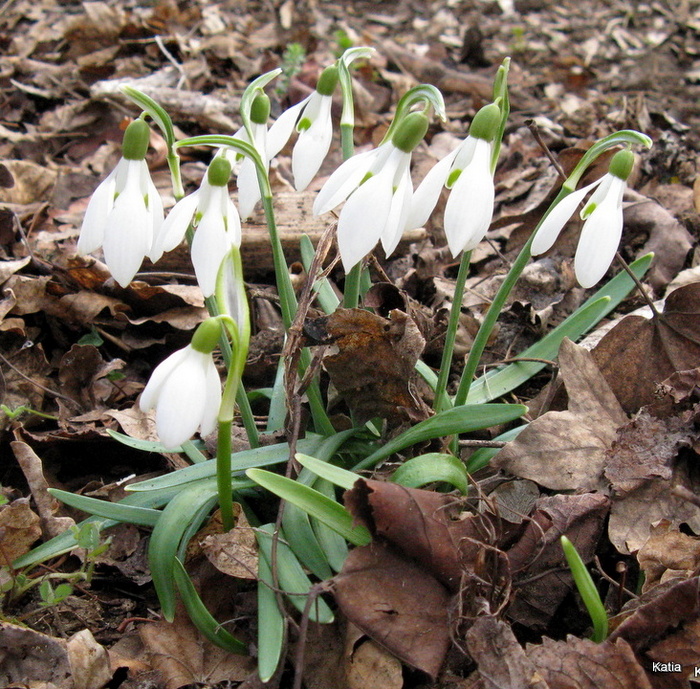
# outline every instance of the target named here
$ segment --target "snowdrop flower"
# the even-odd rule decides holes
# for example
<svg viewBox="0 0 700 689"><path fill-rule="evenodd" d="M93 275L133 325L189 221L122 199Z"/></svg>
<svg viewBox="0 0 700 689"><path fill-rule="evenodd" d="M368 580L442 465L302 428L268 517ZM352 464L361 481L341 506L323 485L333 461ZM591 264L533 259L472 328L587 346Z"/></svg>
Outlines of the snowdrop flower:
<svg viewBox="0 0 700 689"><path fill-rule="evenodd" d="M263 92L259 92L251 104L250 118L253 137L252 141L244 126L233 137L253 145L260 155L264 163L268 164L278 151L273 151L268 154L268 134L267 123L269 118L270 106L269 97ZM241 162L237 176L238 196L238 205L241 218L246 219L251 215L256 203L260 200L261 196L255 164L252 159L245 156Z"/></svg>
<svg viewBox="0 0 700 689"><path fill-rule="evenodd" d="M478 111L471 124L468 137L451 153L433 166L417 189L413 197L412 210L408 219L407 230L424 226L437 202L443 186L452 189L445 208L444 228L450 250L454 258L461 252L473 249L482 241L491 223L495 196L491 162L494 142L501 120L501 112L499 106L492 103Z"/></svg>
<svg viewBox="0 0 700 689"><path fill-rule="evenodd" d="M562 229L583 199L591 190L596 189L581 212L581 218L585 220L581 233L575 256L575 274L580 285L585 288L591 287L601 280L609 268L614 258L622 234L623 222L622 201L627 179L633 168L634 158L632 151L626 150L618 151L612 158L608 173L595 182L567 195L555 206L544 219L531 245L531 255L538 255L547 251L554 243Z"/></svg>
<svg viewBox="0 0 700 689"><path fill-rule="evenodd" d="M202 182L200 189L179 201L167 217L155 241L154 251L159 257L163 252L172 250L181 243L190 224L197 225L191 248L191 257L198 283L205 298L214 294L218 271L222 261L233 245L239 246L241 241L241 222L237 211L230 198L227 186L231 171L231 164L223 153L213 159Z"/></svg>
<svg viewBox="0 0 700 689"><path fill-rule="evenodd" d="M285 111L270 128L268 135L268 151L271 159L282 149L290 137L295 126L299 135L292 154L292 171L296 190L301 191L305 189L317 173L329 150L333 134L331 116L332 96L338 82L338 67L332 66L325 69L319 77L315 91L309 96Z"/></svg>
<svg viewBox="0 0 700 689"><path fill-rule="evenodd" d="M197 329L190 344L174 353L157 366L143 392L139 404L142 411L156 410L156 427L159 438L166 449L172 450L191 438L198 429L203 437L215 430L221 399L221 386L220 379L211 354L217 344L220 332L220 325L216 319L207 319Z"/></svg>
<svg viewBox="0 0 700 689"><path fill-rule="evenodd" d="M91 253L102 247L106 264L117 283L124 288L129 284L138 270L145 256L151 254L153 240L163 221L163 209L162 202L151 179L145 159L149 140L149 128L145 121L138 119L131 123L125 131L122 150L124 154L115 168L96 189L87 207L77 244L78 252L83 255Z"/></svg>
<svg viewBox="0 0 700 689"><path fill-rule="evenodd" d="M313 211L316 216L329 211L346 199L348 199L340 213L337 231L338 244L342 262L346 273L368 254L380 238L387 257L394 251L404 230L410 209L413 192L410 174L411 153L425 135L428 125L428 119L425 114L418 112L408 113L398 126L391 139L373 150L353 156L342 164L329 178L315 200Z"/></svg>

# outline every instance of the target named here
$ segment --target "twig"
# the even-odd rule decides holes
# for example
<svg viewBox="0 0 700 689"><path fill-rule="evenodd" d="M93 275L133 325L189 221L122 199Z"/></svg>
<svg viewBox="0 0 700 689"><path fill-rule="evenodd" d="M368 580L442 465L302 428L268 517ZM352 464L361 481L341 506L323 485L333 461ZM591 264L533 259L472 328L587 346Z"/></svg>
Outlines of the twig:
<svg viewBox="0 0 700 689"><path fill-rule="evenodd" d="M539 128L533 119L528 119L524 122L529 129L536 141L555 169L562 180L566 180L567 176L561 165L551 152L550 150L543 140L540 133Z"/></svg>
<svg viewBox="0 0 700 689"><path fill-rule="evenodd" d="M490 440L485 440L466 439L457 441L460 447L495 448L502 448L508 443L504 441Z"/></svg>
<svg viewBox="0 0 700 689"><path fill-rule="evenodd" d="M661 314L659 312L656 308L653 302L647 293L638 277L634 273L619 252L617 252L616 257L617 261L628 274L635 284L642 297L645 301L651 310L654 318L659 318Z"/></svg>
<svg viewBox="0 0 700 689"><path fill-rule="evenodd" d="M10 368L21 377L36 387L56 398L60 398L72 404L77 404L80 409L84 408L77 401L63 394L53 390L35 381L22 372L9 361L4 355L0 354L0 359Z"/></svg>

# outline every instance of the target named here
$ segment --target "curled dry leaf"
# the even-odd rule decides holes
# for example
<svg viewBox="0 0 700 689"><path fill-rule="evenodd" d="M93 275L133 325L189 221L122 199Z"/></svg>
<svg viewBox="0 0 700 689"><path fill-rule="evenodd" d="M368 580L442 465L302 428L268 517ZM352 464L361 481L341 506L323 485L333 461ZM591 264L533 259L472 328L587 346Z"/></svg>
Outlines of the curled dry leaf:
<svg viewBox="0 0 700 689"><path fill-rule="evenodd" d="M623 639L609 640L599 644L586 639L569 636L566 641L554 641L545 637L540 645L527 644L526 653L539 675L550 689L652 689L652 685L643 669L638 663L630 646Z"/></svg>
<svg viewBox="0 0 700 689"><path fill-rule="evenodd" d="M369 545L357 548L351 551L341 572L337 575L334 591L338 605L350 621L404 662L427 673L433 677L437 676L450 644L450 634L448 610L450 595L446 588L424 570L383 542L374 542Z"/></svg>
<svg viewBox="0 0 700 689"><path fill-rule="evenodd" d="M210 562L220 571L232 577L257 580L258 554L255 534L239 504L235 503L234 508L236 523L234 528L225 533L209 533L201 539L201 549ZM200 532L200 537L204 535Z"/></svg>
<svg viewBox="0 0 700 689"><path fill-rule="evenodd" d="M671 689L687 689L689 685L687 678L693 676L694 668L700 664L700 583L700 576L685 580L670 580L651 589L635 600L628 603L621 614L611 620L614 630L607 641L624 639L632 648L655 682L654 686ZM681 664L681 671L664 673L654 672L653 662Z"/></svg>
<svg viewBox="0 0 700 689"><path fill-rule="evenodd" d="M654 401L657 385L677 371L689 370L700 366L700 283L696 282L676 289L666 299L663 312L660 316L649 319L639 316L627 316L604 336L592 352L594 360L613 391L623 409L628 413L633 413Z"/></svg>
<svg viewBox="0 0 700 689"><path fill-rule="evenodd" d="M41 537L40 517L30 509L28 498L20 498L8 504L0 505L0 566L6 566L30 550L31 546Z"/></svg>
<svg viewBox="0 0 700 689"><path fill-rule="evenodd" d="M415 365L423 350L425 342L415 322L403 312L396 309L390 312L388 320L363 309L339 309L332 314L307 322L304 327L305 336L312 344L334 344L338 351L325 357L323 363L334 385L353 412L357 422L362 423L377 416L396 422L409 421L417 422L429 417L430 411L414 391Z"/></svg>
<svg viewBox="0 0 700 689"><path fill-rule="evenodd" d="M676 528L672 528L669 520L663 518L659 523L652 525L650 537L640 549L637 555L639 565L644 574L643 592L648 590L659 582L669 577L677 578L684 575L689 575L700 566L700 538L689 536Z"/></svg>
<svg viewBox="0 0 700 689"><path fill-rule="evenodd" d="M561 412L548 412L536 419L512 441L498 453L492 461L492 465L522 478L528 478L547 488L558 490L589 490L603 487L602 477L608 451L616 437L617 429L628 421L614 394L596 366L587 350L565 339L560 347L559 358L560 371L569 396L569 410Z"/></svg>

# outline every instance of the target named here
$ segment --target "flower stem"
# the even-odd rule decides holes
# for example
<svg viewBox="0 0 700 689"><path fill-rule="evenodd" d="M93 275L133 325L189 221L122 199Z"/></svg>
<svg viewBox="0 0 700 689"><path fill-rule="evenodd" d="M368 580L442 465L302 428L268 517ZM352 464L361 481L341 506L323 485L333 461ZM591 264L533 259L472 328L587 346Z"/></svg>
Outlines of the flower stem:
<svg viewBox="0 0 700 689"><path fill-rule="evenodd" d="M446 393L448 378L452 363L455 340L459 322L465 285L469 270L471 251L463 252L454 289L454 293L442 356L437 385L435 391L434 410L438 412L451 406L450 401Z"/></svg>
<svg viewBox="0 0 700 689"><path fill-rule="evenodd" d="M229 531L234 527L231 469L231 442L232 420L219 421L218 428L217 453L217 481L218 499L224 533Z"/></svg>
<svg viewBox="0 0 700 689"><path fill-rule="evenodd" d="M341 123L340 127L341 143L341 148L343 161L347 160L354 155L354 142L353 138L354 132L354 125L346 123Z"/></svg>
<svg viewBox="0 0 700 689"><path fill-rule="evenodd" d="M359 301L360 285L362 273L362 261L360 261L347 273L343 293L343 304L344 308L357 308Z"/></svg>

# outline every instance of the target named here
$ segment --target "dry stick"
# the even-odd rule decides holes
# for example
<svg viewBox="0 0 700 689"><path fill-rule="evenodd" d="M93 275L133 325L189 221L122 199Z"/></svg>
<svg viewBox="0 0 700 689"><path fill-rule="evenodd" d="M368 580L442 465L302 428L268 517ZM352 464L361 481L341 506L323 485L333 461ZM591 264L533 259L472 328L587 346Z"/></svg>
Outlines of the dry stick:
<svg viewBox="0 0 700 689"><path fill-rule="evenodd" d="M285 473L286 477L290 478L294 470L296 447L301 425L301 396L304 391L296 386L302 348L303 324L314 297L312 290L316 275L320 270L333 241L336 224L331 224L326 229L320 239L298 302L297 309L294 319L288 330L288 336L282 354L285 365L285 395L288 409L287 436L289 447L289 457ZM285 501L281 500L272 536L270 566L278 607L284 613L284 607L279 582L277 562L277 550L282 519L284 513ZM311 371L315 372L316 367L310 365L304 378L304 382L307 386L312 379ZM296 625L290 616L285 615L286 620Z"/></svg>
<svg viewBox="0 0 700 689"><path fill-rule="evenodd" d="M687 501L699 507L700 507L700 496L697 495L684 486L678 485L672 487L671 491L675 496L679 498Z"/></svg>
<svg viewBox="0 0 700 689"><path fill-rule="evenodd" d="M619 252L616 252L616 259L635 284L642 297L651 310L654 318L659 318L661 314L659 312L656 308L653 302L647 293L638 277L634 273Z"/></svg>
<svg viewBox="0 0 700 689"><path fill-rule="evenodd" d="M539 128L533 119L528 119L524 122L529 129L535 140L550 161L562 180L566 180L567 176L561 165L550 150L543 140L540 133Z"/></svg>
<svg viewBox="0 0 700 689"><path fill-rule="evenodd" d="M16 373L31 384L54 397L62 399L72 404L76 404L82 411L83 407L77 401L63 394L46 387L30 378L11 363L4 355L0 354L0 359L10 368Z"/></svg>

